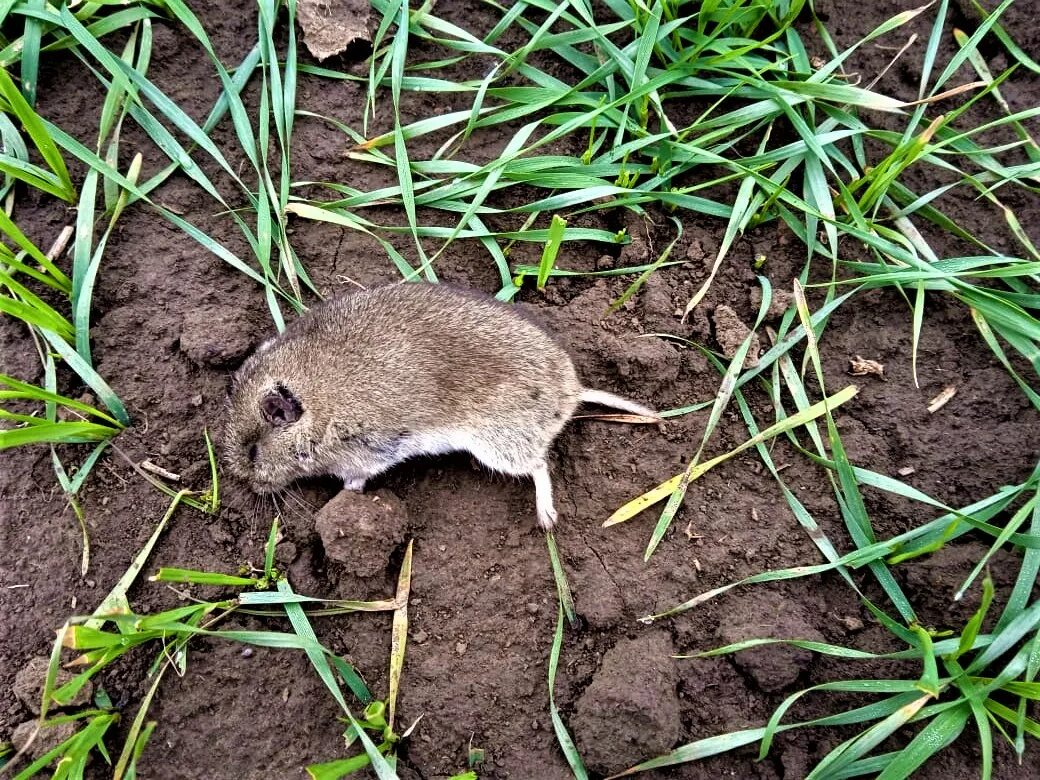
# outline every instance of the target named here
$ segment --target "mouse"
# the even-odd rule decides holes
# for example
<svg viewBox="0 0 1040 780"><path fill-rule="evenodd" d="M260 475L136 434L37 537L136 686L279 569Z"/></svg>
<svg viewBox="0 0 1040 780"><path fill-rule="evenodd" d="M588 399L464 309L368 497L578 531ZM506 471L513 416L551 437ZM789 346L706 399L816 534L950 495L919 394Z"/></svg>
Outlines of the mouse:
<svg viewBox="0 0 1040 780"><path fill-rule="evenodd" d="M388 285L342 294L319 303L285 327L283 332L263 342L233 375L229 391L224 450L228 469L258 493L274 493L300 478L335 475L347 490L362 491L369 479L410 458L465 450L492 471L533 479L537 520L542 529L551 531L557 519L548 461L550 446L583 402L660 420L655 410L612 393L584 387L569 355L544 328L514 306L481 293L437 283L413 282Z"/></svg>

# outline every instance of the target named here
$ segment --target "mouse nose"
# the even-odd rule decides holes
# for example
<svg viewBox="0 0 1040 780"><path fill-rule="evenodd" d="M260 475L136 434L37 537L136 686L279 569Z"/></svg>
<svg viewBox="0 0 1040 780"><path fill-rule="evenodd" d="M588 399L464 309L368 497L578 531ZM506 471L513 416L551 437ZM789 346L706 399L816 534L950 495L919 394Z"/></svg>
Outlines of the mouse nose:
<svg viewBox="0 0 1040 780"><path fill-rule="evenodd" d="M250 463L255 463L257 459L258 455L258 446L255 442L248 448L247 455L248 459Z"/></svg>

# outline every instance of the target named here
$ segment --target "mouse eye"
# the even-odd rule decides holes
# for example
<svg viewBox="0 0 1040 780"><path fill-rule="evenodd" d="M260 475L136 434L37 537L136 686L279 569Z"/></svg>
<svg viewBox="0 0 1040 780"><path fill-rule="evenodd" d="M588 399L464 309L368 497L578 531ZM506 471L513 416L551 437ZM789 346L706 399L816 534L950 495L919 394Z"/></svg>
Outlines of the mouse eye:
<svg viewBox="0 0 1040 780"><path fill-rule="evenodd" d="M260 412L265 421L276 427L282 427L295 422L299 419L303 411L302 406L297 398L283 385L278 385L275 389L264 396L260 403Z"/></svg>
<svg viewBox="0 0 1040 780"><path fill-rule="evenodd" d="M255 442L248 448L247 455L248 459L250 463L255 463L257 459L258 455L258 446Z"/></svg>

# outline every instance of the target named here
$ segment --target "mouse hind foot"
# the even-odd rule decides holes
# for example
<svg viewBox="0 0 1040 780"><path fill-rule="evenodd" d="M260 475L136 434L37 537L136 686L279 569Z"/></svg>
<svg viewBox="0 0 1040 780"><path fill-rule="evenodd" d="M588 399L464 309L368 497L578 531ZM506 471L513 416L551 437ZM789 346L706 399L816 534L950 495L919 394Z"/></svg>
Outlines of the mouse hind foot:
<svg viewBox="0 0 1040 780"><path fill-rule="evenodd" d="M553 503L551 479L549 474L547 462L542 461L531 473L534 483L536 495L536 510L539 526L547 533L552 531L558 516Z"/></svg>

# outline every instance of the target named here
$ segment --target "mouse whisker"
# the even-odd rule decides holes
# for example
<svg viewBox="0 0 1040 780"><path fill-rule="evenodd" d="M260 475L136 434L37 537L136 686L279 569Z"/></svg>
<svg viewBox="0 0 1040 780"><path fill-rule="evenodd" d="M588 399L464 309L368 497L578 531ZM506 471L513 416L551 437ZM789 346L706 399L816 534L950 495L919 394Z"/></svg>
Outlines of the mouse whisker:
<svg viewBox="0 0 1040 780"><path fill-rule="evenodd" d="M283 496L287 499L291 501L306 514L314 514L317 510L311 502L304 498L302 493L298 488L290 487L283 490Z"/></svg>
<svg viewBox="0 0 1040 780"><path fill-rule="evenodd" d="M257 518L260 512L260 508L263 500L262 495L254 494L250 505L248 514L249 528L249 535L252 536L254 532L257 522Z"/></svg>
<svg viewBox="0 0 1040 780"><path fill-rule="evenodd" d="M295 497L284 491L278 491L277 497L282 500L275 503L276 509L275 513L279 519L283 527L287 527L292 521L301 520L306 520L307 516L306 512L301 510L295 501Z"/></svg>
<svg viewBox="0 0 1040 780"><path fill-rule="evenodd" d="M267 519L272 522L275 517L282 517L284 514L284 503L279 501L281 494L277 492L269 493L271 501L272 509L271 517Z"/></svg>
<svg viewBox="0 0 1040 780"><path fill-rule="evenodd" d="M270 523L278 513L278 506L276 498L274 494L264 494L259 496L255 511L250 523L250 536L256 536L259 532L260 526L269 527Z"/></svg>

